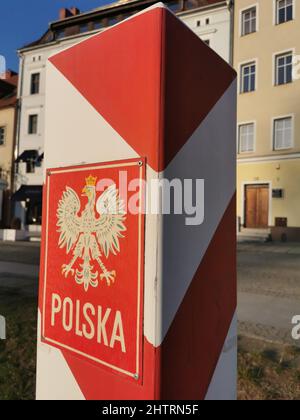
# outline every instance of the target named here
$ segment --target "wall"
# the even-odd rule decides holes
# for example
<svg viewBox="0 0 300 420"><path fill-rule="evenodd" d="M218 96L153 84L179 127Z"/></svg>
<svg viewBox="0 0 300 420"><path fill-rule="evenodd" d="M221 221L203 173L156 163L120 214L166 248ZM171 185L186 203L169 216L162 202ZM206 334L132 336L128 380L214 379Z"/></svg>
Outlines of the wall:
<svg viewBox="0 0 300 420"><path fill-rule="evenodd" d="M286 217L288 220L288 227L296 227L300 226L300 198L299 194L300 178L300 163L298 159L291 160L282 160L262 163L256 163L242 164L238 165L238 198L238 215L243 216L243 194L244 184L259 183L270 183L270 189L284 189L284 198L271 198L270 217L270 226L274 225L276 217Z"/></svg>
<svg viewBox="0 0 300 420"><path fill-rule="evenodd" d="M4 178L7 183L9 187L10 184L10 171L12 163L13 144L14 128L14 124L15 108L6 108L4 109L0 109L0 126L6 126L6 133L5 142L3 146L0 145L0 166L3 170L9 174L9 175L4 177Z"/></svg>
<svg viewBox="0 0 300 420"><path fill-rule="evenodd" d="M226 6L222 7L223 8L212 9L201 11L192 11L188 13L179 14L179 16L202 40L206 41L208 40L211 48L219 54L225 61L230 62L230 12ZM206 24L206 19L209 19L209 24ZM196 25L200 20L200 26Z"/></svg>
<svg viewBox="0 0 300 420"><path fill-rule="evenodd" d="M274 86L275 67L274 62L274 54L295 49L295 54L300 54L300 42L299 31L300 11L296 6L296 20L279 25L274 24L275 9L273 0L264 1L242 0L237 0L235 14L235 45L234 62L235 68L239 71L241 63L249 62L257 59L257 89L254 93L238 94L238 123L255 121L257 130L256 137L256 153L242 154L239 158L260 156L279 155L286 153L300 153L300 108L299 104L300 90L300 79L290 84L281 86ZM295 122L295 147L291 150L283 151L273 151L272 126L272 118L294 114ZM258 4L258 32L242 37L240 35L240 10Z"/></svg>

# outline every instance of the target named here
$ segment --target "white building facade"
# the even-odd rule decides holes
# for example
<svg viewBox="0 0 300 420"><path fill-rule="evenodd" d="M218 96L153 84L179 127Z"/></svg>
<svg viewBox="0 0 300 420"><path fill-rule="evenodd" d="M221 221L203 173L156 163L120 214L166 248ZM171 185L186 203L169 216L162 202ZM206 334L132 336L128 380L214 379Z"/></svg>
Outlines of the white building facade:
<svg viewBox="0 0 300 420"><path fill-rule="evenodd" d="M19 218L24 228L29 226L32 231L40 231L42 204L43 165L45 121L45 106L46 62L50 56L82 40L86 37L98 32L126 18L155 3L155 1L143 0L134 0L130 1L121 1L81 14L77 8L60 10L60 20L50 24L49 29L40 40L19 50L20 63L19 68L19 75L20 79L18 91L19 107L19 114L17 126L17 138L15 155L16 159L15 194L15 217ZM233 8L232 1L206 0L191 1L187 0L173 0L164 2L181 19L204 41L212 48L226 61L232 63L232 40Z"/></svg>

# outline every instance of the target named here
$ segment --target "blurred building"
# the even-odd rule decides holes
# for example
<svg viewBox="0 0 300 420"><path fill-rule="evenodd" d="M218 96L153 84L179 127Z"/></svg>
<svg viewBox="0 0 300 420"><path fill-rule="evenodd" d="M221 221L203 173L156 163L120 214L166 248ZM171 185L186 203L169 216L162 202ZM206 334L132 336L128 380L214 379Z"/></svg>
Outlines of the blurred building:
<svg viewBox="0 0 300 420"><path fill-rule="evenodd" d="M300 238L300 75L293 64L300 64L300 12L296 7L296 0L255 0L235 0L235 9L234 64L239 74L238 111L238 213L245 235L252 235L250 229L262 229L263 236L272 231L273 238L289 239ZM254 231L254 235L260 232Z"/></svg>
<svg viewBox="0 0 300 420"><path fill-rule="evenodd" d="M10 70L0 77L0 228L2 228L10 226L11 218L11 208L10 204L11 190L13 182L14 170L14 158L15 136L16 109L17 105L17 89L18 75Z"/></svg>
<svg viewBox="0 0 300 420"><path fill-rule="evenodd" d="M58 21L51 23L43 36L37 41L19 50L20 64L20 81L18 94L20 106L20 113L17 134L18 156L17 163L18 167L15 186L16 193L15 198L19 203L16 207L16 214L22 221L22 225L39 225L41 221L41 212L43 168L44 134L45 93L45 68L48 57L80 41L89 36L105 29L156 3L156 1L142 0L133 0L129 1L120 1L81 14L77 8L61 9ZM232 2L216 0L172 0L164 1L166 5L193 29L197 35L227 61L231 61L232 55Z"/></svg>

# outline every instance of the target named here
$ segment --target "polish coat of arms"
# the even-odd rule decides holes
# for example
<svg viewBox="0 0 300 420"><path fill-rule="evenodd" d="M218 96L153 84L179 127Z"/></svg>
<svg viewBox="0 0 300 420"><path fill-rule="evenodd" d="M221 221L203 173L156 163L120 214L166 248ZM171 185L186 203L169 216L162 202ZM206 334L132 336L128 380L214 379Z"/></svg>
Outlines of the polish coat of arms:
<svg viewBox="0 0 300 420"><path fill-rule="evenodd" d="M108 258L111 253L115 255L120 252L120 238L124 238L124 234L126 230L125 224L126 216L124 208L124 202L120 197L119 192L114 183L108 187L101 195L97 201L97 210L102 209L100 214L96 214L96 186L97 178L90 175L86 180L86 184L82 191L82 196L87 198L87 204L81 213L81 202L79 196L72 188L67 186L59 202L57 212L57 224L59 235L59 246L61 249L65 248L68 255L72 250L72 259L69 264L62 265L62 274L67 278L70 274L75 277L76 284L83 285L86 292L90 286L94 288L98 287L100 280L105 280L108 286L115 282L116 274L116 270L108 271L103 262L103 256ZM79 265L81 269L74 267L78 259L81 263ZM101 272L97 271L97 266L100 268Z"/></svg>

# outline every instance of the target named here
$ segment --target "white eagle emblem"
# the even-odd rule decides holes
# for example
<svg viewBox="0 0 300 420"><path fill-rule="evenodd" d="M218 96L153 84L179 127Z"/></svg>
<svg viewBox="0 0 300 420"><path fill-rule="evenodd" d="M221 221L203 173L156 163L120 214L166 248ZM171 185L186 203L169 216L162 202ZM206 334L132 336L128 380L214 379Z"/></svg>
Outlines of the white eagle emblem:
<svg viewBox="0 0 300 420"><path fill-rule="evenodd" d="M62 274L67 278L70 273L74 276L77 283L84 286L86 292L90 286L97 287L99 283L98 279L99 275L98 271L95 271L91 262L95 261L101 269L100 280L105 279L109 287L115 281L116 275L116 271L108 271L101 259L103 254L107 259L110 253L116 255L120 250L119 238L124 238L123 234L126 230L124 223L126 219L124 207L124 202L120 197L115 184L112 185L105 190L97 201L97 209L101 208L101 215L96 216L96 184L97 178L90 176L86 179L86 185L82 191L82 195L87 197L88 201L84 209L80 215L81 203L76 191L67 186L58 205L57 214L57 227L60 234L59 241L59 246L61 249L65 247L68 255L72 249L73 257L70 263L62 265ZM80 264L81 269L73 269L74 265L79 258L83 264Z"/></svg>

